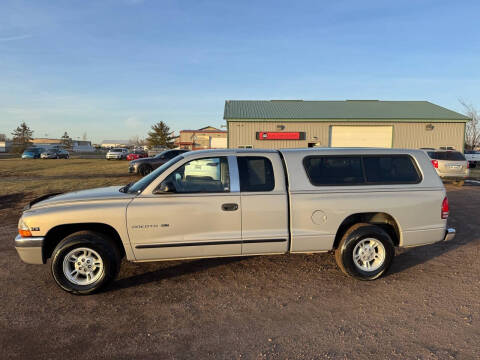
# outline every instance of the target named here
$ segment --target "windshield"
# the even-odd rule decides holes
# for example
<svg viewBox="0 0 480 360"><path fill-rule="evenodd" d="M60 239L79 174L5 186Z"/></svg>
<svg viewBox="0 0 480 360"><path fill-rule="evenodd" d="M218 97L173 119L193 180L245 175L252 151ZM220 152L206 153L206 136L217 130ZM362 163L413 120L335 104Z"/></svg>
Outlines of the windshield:
<svg viewBox="0 0 480 360"><path fill-rule="evenodd" d="M114 152L122 152L122 149L112 149L109 151Z"/></svg>
<svg viewBox="0 0 480 360"><path fill-rule="evenodd" d="M179 161L183 159L183 156L177 156L167 162L155 170L138 181L129 186L127 190L128 193L138 193L142 191L154 180L164 172L171 166Z"/></svg>
<svg viewBox="0 0 480 360"><path fill-rule="evenodd" d="M159 158L166 154L169 150L165 150L167 151L164 151L156 155L155 154L155 158Z"/></svg>

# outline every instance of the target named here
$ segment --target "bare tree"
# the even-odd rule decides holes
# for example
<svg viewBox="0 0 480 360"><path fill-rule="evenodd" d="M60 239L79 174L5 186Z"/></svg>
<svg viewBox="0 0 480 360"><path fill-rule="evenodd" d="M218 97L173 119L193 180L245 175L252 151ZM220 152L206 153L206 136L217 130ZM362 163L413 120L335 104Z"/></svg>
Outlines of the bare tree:
<svg viewBox="0 0 480 360"><path fill-rule="evenodd" d="M465 136L465 144L468 149L474 149L480 146L480 114L474 105L470 104L463 100L459 100L465 109L467 116L472 119L466 123Z"/></svg>
<svg viewBox="0 0 480 360"><path fill-rule="evenodd" d="M131 137L129 141L130 143L131 144L135 146L141 146L145 145L145 140L141 139L138 135L134 135L136 136Z"/></svg>

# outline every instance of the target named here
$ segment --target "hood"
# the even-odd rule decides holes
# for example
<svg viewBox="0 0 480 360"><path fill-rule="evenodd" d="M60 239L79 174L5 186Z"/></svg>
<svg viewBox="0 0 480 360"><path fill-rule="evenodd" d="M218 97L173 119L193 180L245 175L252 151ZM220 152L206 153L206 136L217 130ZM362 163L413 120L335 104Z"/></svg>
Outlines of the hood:
<svg viewBox="0 0 480 360"><path fill-rule="evenodd" d="M57 195L56 194L52 194L44 196L45 199L35 200L31 202L31 208L53 205L64 203L84 201L106 200L127 199L132 198L136 195L134 194L123 193L118 190L124 186L113 186L107 187L71 192Z"/></svg>
<svg viewBox="0 0 480 360"><path fill-rule="evenodd" d="M131 165L144 162L150 162L155 159L153 158L155 157L147 157L145 158L140 158L133 160L129 163L133 164ZM160 161L160 159L156 159L154 160Z"/></svg>

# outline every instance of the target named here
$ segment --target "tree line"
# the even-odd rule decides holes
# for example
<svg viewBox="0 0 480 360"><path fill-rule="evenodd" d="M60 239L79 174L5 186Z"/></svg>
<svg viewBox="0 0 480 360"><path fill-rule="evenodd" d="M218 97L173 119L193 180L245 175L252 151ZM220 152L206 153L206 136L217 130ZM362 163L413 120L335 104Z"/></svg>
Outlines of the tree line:
<svg viewBox="0 0 480 360"><path fill-rule="evenodd" d="M141 145L156 146L168 148L174 148L174 140L173 131L171 131L169 126L165 122L161 121L151 126L151 129L148 133L146 140L141 140L138 136L132 139L132 143L136 145ZM13 130L11 134L14 145L25 148L32 143L34 131L23 121L17 128ZM72 145L72 139L65 130L65 132L61 138L61 143L68 147ZM0 141L7 141L6 136L0 134ZM83 140L86 140L86 132L83 135Z"/></svg>

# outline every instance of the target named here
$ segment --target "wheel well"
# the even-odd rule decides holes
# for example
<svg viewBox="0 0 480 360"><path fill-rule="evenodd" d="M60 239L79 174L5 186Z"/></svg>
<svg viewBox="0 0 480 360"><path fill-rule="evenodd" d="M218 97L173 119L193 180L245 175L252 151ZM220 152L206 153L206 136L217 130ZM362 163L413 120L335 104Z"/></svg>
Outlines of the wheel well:
<svg viewBox="0 0 480 360"><path fill-rule="evenodd" d="M388 233L392 240L395 246L398 246L400 242L400 231L397 223L392 216L386 213L380 212L370 212L368 213L359 213L353 214L347 217L341 224L338 229L336 234L333 248L336 249L346 231L352 226L357 223L368 223L376 225L380 227Z"/></svg>
<svg viewBox="0 0 480 360"><path fill-rule="evenodd" d="M45 237L43 251L43 259L46 261L52 254L54 249L60 242L62 240L69 235L79 231L92 231L104 234L110 238L114 243L116 245L122 256L125 256L125 250L119 234L114 228L109 225L101 223L79 223L75 224L66 224L57 226L49 230Z"/></svg>

